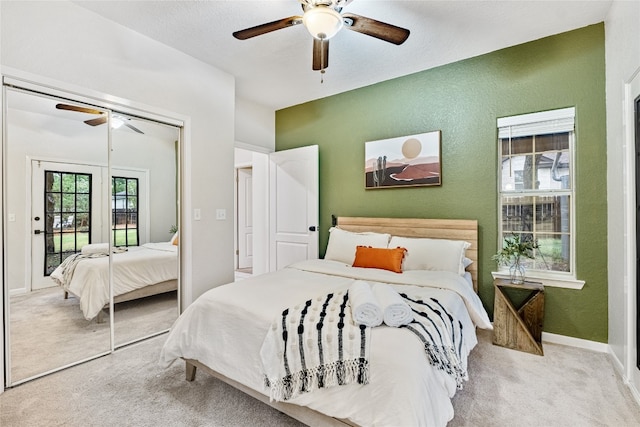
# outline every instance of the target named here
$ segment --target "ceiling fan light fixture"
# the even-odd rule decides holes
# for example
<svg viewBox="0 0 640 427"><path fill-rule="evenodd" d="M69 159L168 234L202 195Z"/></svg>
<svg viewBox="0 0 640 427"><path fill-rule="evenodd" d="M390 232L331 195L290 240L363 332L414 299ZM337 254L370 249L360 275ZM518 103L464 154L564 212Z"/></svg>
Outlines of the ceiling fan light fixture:
<svg viewBox="0 0 640 427"><path fill-rule="evenodd" d="M322 6L317 6L306 11L303 16L303 24L314 38L322 40L327 40L333 37L343 26L343 18L339 13L330 7Z"/></svg>
<svg viewBox="0 0 640 427"><path fill-rule="evenodd" d="M110 122L111 128L116 129L120 128L124 123L124 120L118 117L114 117L116 116L112 117Z"/></svg>

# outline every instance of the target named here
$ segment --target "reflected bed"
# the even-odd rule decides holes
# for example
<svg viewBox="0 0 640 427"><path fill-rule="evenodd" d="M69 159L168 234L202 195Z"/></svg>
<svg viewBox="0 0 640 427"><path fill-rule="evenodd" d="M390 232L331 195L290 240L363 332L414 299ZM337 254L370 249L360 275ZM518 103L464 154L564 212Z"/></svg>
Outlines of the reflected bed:
<svg viewBox="0 0 640 427"><path fill-rule="evenodd" d="M126 251L112 254L113 295L115 303L127 301L176 290L178 270L178 247L168 242L147 243L140 246L128 247ZM65 298L69 292L78 298L80 307L86 319L90 320L98 316L97 321L102 321L103 308L109 304L110 297L109 288L109 258L105 252L96 251L76 254L69 257L51 274L52 279L65 291Z"/></svg>

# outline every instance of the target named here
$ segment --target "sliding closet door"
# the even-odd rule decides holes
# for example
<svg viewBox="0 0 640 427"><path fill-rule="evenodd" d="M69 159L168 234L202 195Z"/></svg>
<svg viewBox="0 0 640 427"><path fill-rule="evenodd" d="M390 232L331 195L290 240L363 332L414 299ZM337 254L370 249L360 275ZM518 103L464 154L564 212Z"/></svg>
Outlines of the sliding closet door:
<svg viewBox="0 0 640 427"><path fill-rule="evenodd" d="M5 252L5 296L8 300L8 385L14 385L28 379L111 351L109 321L100 323L83 309L81 298L86 291L81 285L88 280L73 282L83 271L65 260L76 257L86 245L108 245L108 218L107 203L110 189L102 184L107 176L108 150L108 126L93 126L91 121L107 114L97 108L6 87L6 138L4 148L4 186L3 225L6 231ZM109 256L107 252L93 260L108 272ZM101 292L109 292L108 273Z"/></svg>
<svg viewBox="0 0 640 427"><path fill-rule="evenodd" d="M178 265L179 239L176 234L179 222L178 211L179 181L178 160L180 131L177 127L114 112L112 116L111 143L111 239L114 249L112 268L114 340L116 347L168 330L179 315L178 294Z"/></svg>

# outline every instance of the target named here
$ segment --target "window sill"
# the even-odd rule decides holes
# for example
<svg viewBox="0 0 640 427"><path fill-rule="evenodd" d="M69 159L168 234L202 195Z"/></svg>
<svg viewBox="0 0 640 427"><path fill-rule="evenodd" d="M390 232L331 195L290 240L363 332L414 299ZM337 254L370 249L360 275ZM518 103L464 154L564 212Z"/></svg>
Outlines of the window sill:
<svg viewBox="0 0 640 427"><path fill-rule="evenodd" d="M527 280L538 282L542 283L545 287L554 287L580 290L584 287L585 283L583 280L558 278L547 278L531 275L533 276L527 276ZM494 279L498 278L505 279L509 279L510 275L506 272L491 272Z"/></svg>

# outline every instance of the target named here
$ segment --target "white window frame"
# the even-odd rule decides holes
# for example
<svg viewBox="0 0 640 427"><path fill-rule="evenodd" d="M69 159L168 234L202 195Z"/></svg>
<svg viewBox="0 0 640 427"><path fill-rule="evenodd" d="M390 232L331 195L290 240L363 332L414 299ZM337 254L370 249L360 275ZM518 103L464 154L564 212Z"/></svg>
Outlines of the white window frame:
<svg viewBox="0 0 640 427"><path fill-rule="evenodd" d="M542 282L546 286L550 286L577 289L582 289L585 282L577 279L576 275L575 212L576 201L575 180L575 107L545 111L515 116L497 118L498 135L497 139L498 149L498 178L497 182L498 200L498 230L497 237L498 247L502 247L503 238L502 229L502 201L504 196L532 196L531 192L511 190L503 193L502 186L502 148L501 139L536 135L552 133L571 132L569 140L570 170L570 189L565 193L570 195L570 272L536 270L532 269L527 270L527 280ZM509 278L509 270L501 267L498 271L492 272L493 278Z"/></svg>

